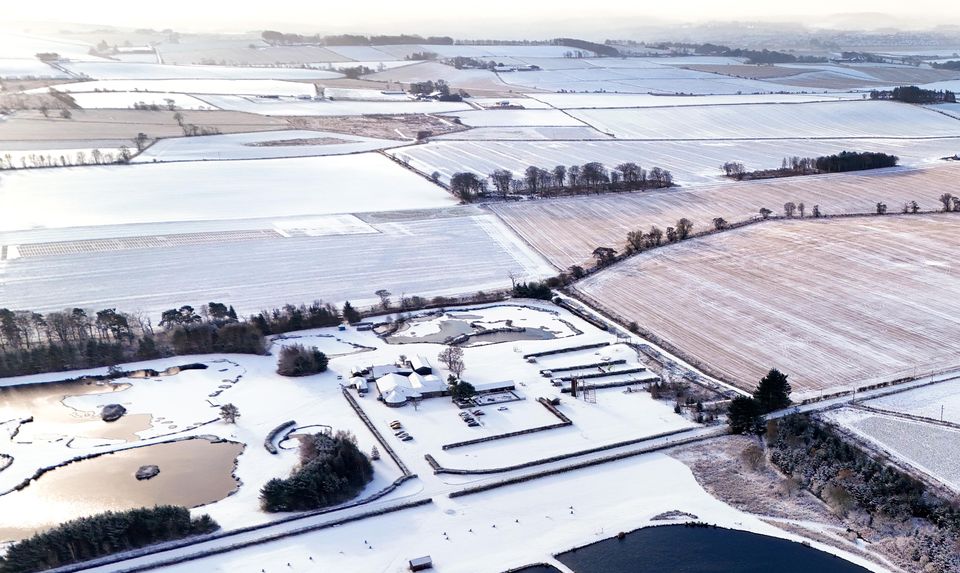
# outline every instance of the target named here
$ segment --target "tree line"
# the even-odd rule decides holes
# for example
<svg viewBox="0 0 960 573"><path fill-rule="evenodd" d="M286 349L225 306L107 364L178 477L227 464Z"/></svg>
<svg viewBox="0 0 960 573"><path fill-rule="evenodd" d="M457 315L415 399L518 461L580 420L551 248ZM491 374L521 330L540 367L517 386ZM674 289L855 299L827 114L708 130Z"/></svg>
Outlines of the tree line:
<svg viewBox="0 0 960 573"><path fill-rule="evenodd" d="M577 165L566 166L558 165L549 170L533 165L527 167L521 178L516 178L513 172L505 169L498 169L489 174L488 178L483 178L472 172L459 172L452 175L449 188L453 194L465 202L470 202L482 197L495 196L503 199L509 196L531 195L543 197L569 194L615 192L665 188L674 186L673 176L670 171L657 167L647 170L632 162L620 163L610 171L601 162L590 162L581 166ZM487 181L494 187L491 192Z"/></svg>
<svg viewBox="0 0 960 573"><path fill-rule="evenodd" d="M806 489L830 505L838 514L854 516L857 521L868 524L871 529L898 540L897 553L916 570L947 572L960 570L960 553L956 549L960 544L960 506L955 499L946 499L915 478L881 460L876 459L829 427L806 415L795 414L770 423L767 439L771 462L794 483Z"/></svg>
<svg viewBox="0 0 960 573"><path fill-rule="evenodd" d="M925 104L934 103L956 103L956 96L954 92L947 90L931 90L925 89L915 86L901 86L890 90L872 90L869 97L873 100L889 100L898 101L906 103Z"/></svg>
<svg viewBox="0 0 960 573"><path fill-rule="evenodd" d="M767 50L769 49L755 50L738 48L734 49L724 45L708 43L661 42L650 45L652 48L675 51L679 49L699 55L739 58L746 58L748 64L804 63L824 63L828 61L826 57L797 55L785 52Z"/></svg>
<svg viewBox="0 0 960 573"><path fill-rule="evenodd" d="M424 36L403 34L397 35L362 35L350 34L328 35L322 36L318 34L306 35L267 30L262 32L261 37L266 43L273 45L294 45L309 44L331 46L358 45L391 45L414 44L451 45L455 42L452 37L445 36Z"/></svg>
<svg viewBox="0 0 960 573"><path fill-rule="evenodd" d="M157 506L124 511L103 513L66 522L46 531L11 545L4 556L0 557L0 573L26 573L44 570L84 561L115 553L139 548L153 544L213 532L220 526L206 514L194 519L187 508L175 506Z"/></svg>
<svg viewBox="0 0 960 573"><path fill-rule="evenodd" d="M733 161L725 163L719 167L726 177L738 180L749 180L808 175L815 174L844 172L894 167L900 159L896 156L878 152L857 152L843 151L838 154L816 157L783 157L780 169L770 169L747 171L743 163Z"/></svg>
<svg viewBox="0 0 960 573"><path fill-rule="evenodd" d="M260 493L261 508L266 512L302 511L322 508L344 502L356 496L373 477L373 469L368 458L358 448L352 434L340 431L333 435L320 433L301 437L299 450L300 454L300 463L287 478L273 478L264 485Z"/></svg>

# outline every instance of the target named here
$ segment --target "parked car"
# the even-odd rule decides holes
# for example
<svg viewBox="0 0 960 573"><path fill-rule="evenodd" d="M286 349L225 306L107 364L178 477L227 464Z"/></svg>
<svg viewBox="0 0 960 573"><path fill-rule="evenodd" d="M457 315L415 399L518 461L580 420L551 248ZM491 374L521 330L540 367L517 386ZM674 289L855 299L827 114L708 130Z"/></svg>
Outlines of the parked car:
<svg viewBox="0 0 960 573"><path fill-rule="evenodd" d="M502 406L498 408L498 411L507 411L509 408L505 406Z"/></svg>
<svg viewBox="0 0 960 573"><path fill-rule="evenodd" d="M485 415L485 412L481 411L483 410L476 409L478 410L474 410L473 413L476 416L481 416Z"/></svg>
<svg viewBox="0 0 960 573"><path fill-rule="evenodd" d="M413 439L412 436L408 435L406 435L400 439L403 441L410 441Z"/></svg>
<svg viewBox="0 0 960 573"><path fill-rule="evenodd" d="M481 425L480 423L475 420L471 420L468 424L469 427L477 427Z"/></svg>

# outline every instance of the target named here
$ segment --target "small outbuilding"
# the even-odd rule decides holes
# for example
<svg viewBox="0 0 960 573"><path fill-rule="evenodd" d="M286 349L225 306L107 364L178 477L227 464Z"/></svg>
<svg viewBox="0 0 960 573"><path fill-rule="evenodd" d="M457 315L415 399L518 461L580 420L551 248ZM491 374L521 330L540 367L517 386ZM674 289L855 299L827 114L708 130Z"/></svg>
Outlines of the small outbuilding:
<svg viewBox="0 0 960 573"><path fill-rule="evenodd" d="M432 569L432 560L430 556L422 556L424 557L419 557L409 560L409 570L413 572L426 570L428 569Z"/></svg>

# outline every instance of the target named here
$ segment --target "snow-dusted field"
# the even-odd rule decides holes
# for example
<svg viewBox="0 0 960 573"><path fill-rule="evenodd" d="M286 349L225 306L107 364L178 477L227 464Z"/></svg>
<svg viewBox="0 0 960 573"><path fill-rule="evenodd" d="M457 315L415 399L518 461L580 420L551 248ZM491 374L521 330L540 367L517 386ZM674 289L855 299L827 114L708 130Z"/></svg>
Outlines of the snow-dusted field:
<svg viewBox="0 0 960 573"><path fill-rule="evenodd" d="M789 105L773 105L765 104L734 106L727 105L627 110L574 110L571 114L602 131L626 139L695 139L782 138L913 137L960 136L960 122L919 107L884 101L859 101L855 102L830 102Z"/></svg>
<svg viewBox="0 0 960 573"><path fill-rule="evenodd" d="M157 105L163 110L167 110L172 106L174 110L216 110L216 107L194 97L188 95L173 93L116 92L95 93L91 91L71 94L73 98L80 107L86 109L134 109L138 106L148 106Z"/></svg>
<svg viewBox="0 0 960 573"><path fill-rule="evenodd" d="M530 88L547 91L647 93L682 94L718 94L763 93L775 91L801 91L800 89L756 80L744 79L646 62L640 62L637 68L623 67L553 70L502 73L498 75L505 83L522 88Z"/></svg>
<svg viewBox="0 0 960 573"><path fill-rule="evenodd" d="M124 249L104 240L97 249L67 249L66 254L24 257L0 262L0 299L8 307L53 310L70 306L140 310L155 316L167 308L184 304L198 305L213 300L228 301L244 314L288 303L310 302L316 299L337 303L347 300L366 306L378 302L374 292L382 287L398 295L451 296L510 287L512 274L519 280L538 280L553 274L548 264L522 244L493 216L470 209L451 213L398 214L364 219L375 232L359 233L351 227L343 234L322 224L318 231L308 221L286 226L282 220L276 223L281 232L243 240L229 238L191 241L165 241L170 246ZM108 237L111 228L99 230Z"/></svg>
<svg viewBox="0 0 960 573"><path fill-rule="evenodd" d="M804 203L809 216L814 205L819 205L824 214L873 213L877 202L885 202L891 212L899 212L905 202L916 201L922 210L940 210L942 206L938 199L945 188L952 186L960 170L957 166L949 164L941 167L913 170L883 170L871 173L812 176L646 192L538 200L495 204L490 207L530 244L560 269L594 262L590 253L600 244L623 250L628 232L657 226L662 230L675 225L680 218L687 218L694 223L694 234L713 228L712 218L721 217L731 223L757 217L761 207L780 215L786 202Z"/></svg>
<svg viewBox="0 0 960 573"><path fill-rule="evenodd" d="M551 94L530 94L529 97L559 109L594 108L674 107L685 106L778 103L801 103L844 100L862 100L864 94L852 93L796 94L757 94L682 96L638 94L590 93L555 93Z"/></svg>
<svg viewBox="0 0 960 573"><path fill-rule="evenodd" d="M586 125L581 121L561 111L548 109L514 110L507 109L501 110L492 109L468 111L447 115L459 117L464 124L469 126L484 127L509 126L575 126L582 127Z"/></svg>
<svg viewBox="0 0 960 573"><path fill-rule="evenodd" d="M13 58L5 57L0 59L0 79L45 78L69 78L69 76L61 71L35 58Z"/></svg>
<svg viewBox="0 0 960 573"><path fill-rule="evenodd" d="M337 155L369 151L398 146L401 142L327 132L300 130L279 131L161 139L134 158L134 163L146 163L166 161L186 161L256 159ZM310 144L313 139L318 142Z"/></svg>
<svg viewBox="0 0 960 573"><path fill-rule="evenodd" d="M942 420L960 424L960 381L953 380L869 401L868 405L883 409L896 411L937 420Z"/></svg>
<svg viewBox="0 0 960 573"><path fill-rule="evenodd" d="M778 168L785 156L814 157L847 151L877 151L898 155L903 166L920 166L939 162L940 158L960 153L960 138L920 139L843 139L656 141L618 141L591 128L501 127L476 129L437 137L431 143L395 150L390 153L426 173L440 172L442 179L447 181L455 172L470 171L485 177L497 169L510 169L518 178L530 164L551 170L555 165L579 165L591 161L602 162L609 170L623 162L635 162L648 169L657 166L670 170L677 184L685 186L725 182L720 166L729 161L742 161L748 170ZM561 141L566 139L595 141Z"/></svg>
<svg viewBox="0 0 960 573"><path fill-rule="evenodd" d="M102 80L78 82L58 85L56 89L63 92L148 92L198 94L255 95L272 95L285 96L316 95L316 89L312 83L291 81L273 80L189 79L140 79L124 80ZM37 88L27 93L46 93L50 88Z"/></svg>
<svg viewBox="0 0 960 573"><path fill-rule="evenodd" d="M560 147L552 142L559 140L608 140L612 139L609 135L603 134L593 128L585 126L566 126L562 127L550 126L513 126L509 127L484 127L476 128L463 132L454 132L432 137L431 140L452 141L467 141L471 142L497 140L531 140L550 141L554 149ZM457 170L448 171L447 177ZM468 164L465 159L463 164Z"/></svg>
<svg viewBox="0 0 960 573"><path fill-rule="evenodd" d="M98 80L121 79L130 80L177 79L256 79L297 80L326 79L342 77L339 73L321 70L277 67L240 67L201 65L178 65L108 62L68 62L63 66L76 74Z"/></svg>
<svg viewBox="0 0 960 573"><path fill-rule="evenodd" d="M842 425L867 441L891 453L897 458L929 475L954 490L960 492L960 460L953 453L960 438L960 430L846 408L827 414L828 418Z"/></svg>
<svg viewBox="0 0 960 573"><path fill-rule="evenodd" d="M751 388L773 366L788 374L797 397L960 366L960 344L950 334L960 326L960 317L942 311L942 302L960 295L955 268L944 255L957 248L960 217L947 215L904 215L879 218L771 222L677 244L642 254L582 280L576 287L581 293L666 340L742 387Z"/></svg>
<svg viewBox="0 0 960 573"><path fill-rule="evenodd" d="M0 193L5 215L0 231L44 227L75 227L158 221L187 221L392 210L420 209L453 205L457 202L442 189L376 153L355 155L239 162L201 162L68 168L14 173L5 176Z"/></svg>
<svg viewBox="0 0 960 573"><path fill-rule="evenodd" d="M200 98L221 109L239 111L264 115L323 116L382 114L408 114L449 112L473 109L468 104L456 102L418 101L354 101L344 100L304 101L296 99L275 100L223 95L207 95Z"/></svg>

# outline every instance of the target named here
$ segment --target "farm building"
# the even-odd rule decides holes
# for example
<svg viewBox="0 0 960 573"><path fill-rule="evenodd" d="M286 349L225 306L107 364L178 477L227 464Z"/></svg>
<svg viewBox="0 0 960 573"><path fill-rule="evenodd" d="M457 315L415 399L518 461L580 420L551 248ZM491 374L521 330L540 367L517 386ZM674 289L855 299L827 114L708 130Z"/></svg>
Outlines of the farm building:
<svg viewBox="0 0 960 573"><path fill-rule="evenodd" d="M421 355L412 357L408 362L411 369L416 373L422 375L427 375L432 374L432 367L429 362L428 359Z"/></svg>
<svg viewBox="0 0 960 573"><path fill-rule="evenodd" d="M430 374L424 376L415 372L405 375L395 372L376 378L377 391L385 404L391 407L399 407L404 405L410 400L437 397L449 394L447 386L438 376Z"/></svg>
<svg viewBox="0 0 960 573"><path fill-rule="evenodd" d="M432 568L432 560L430 556L424 556L409 560L409 570L414 572L421 571Z"/></svg>

